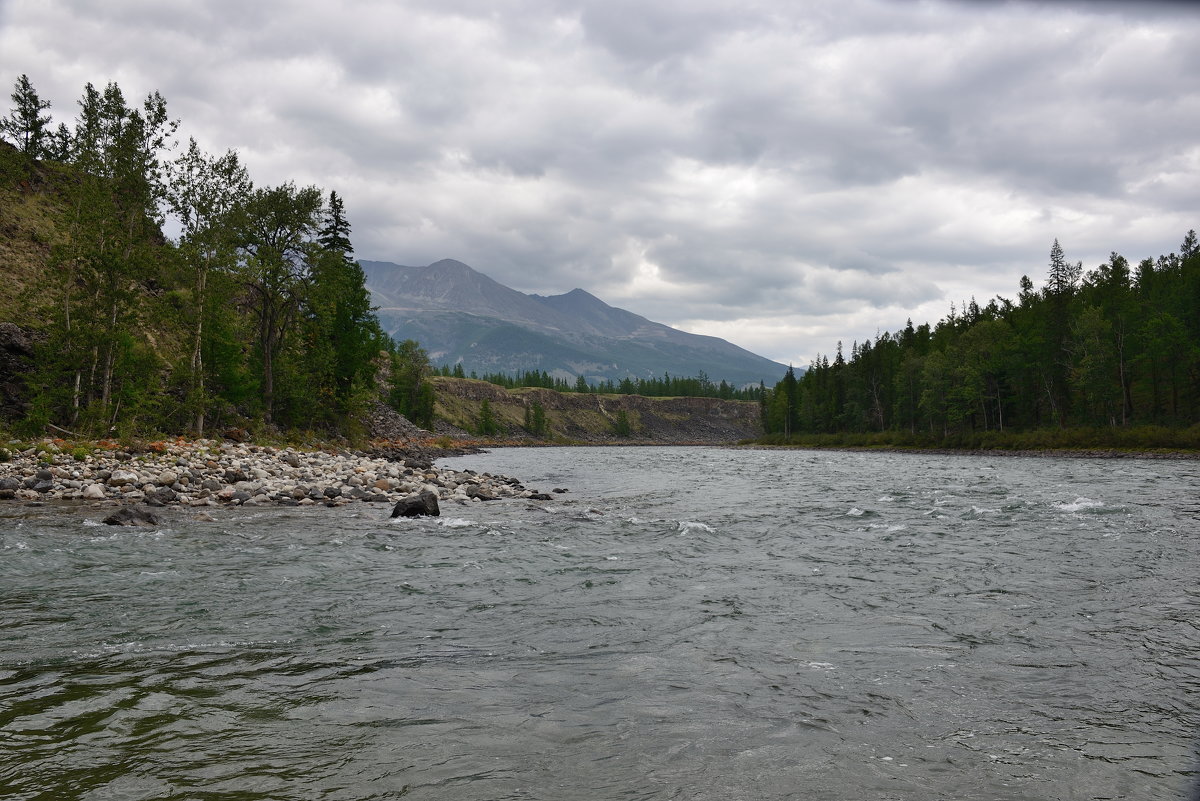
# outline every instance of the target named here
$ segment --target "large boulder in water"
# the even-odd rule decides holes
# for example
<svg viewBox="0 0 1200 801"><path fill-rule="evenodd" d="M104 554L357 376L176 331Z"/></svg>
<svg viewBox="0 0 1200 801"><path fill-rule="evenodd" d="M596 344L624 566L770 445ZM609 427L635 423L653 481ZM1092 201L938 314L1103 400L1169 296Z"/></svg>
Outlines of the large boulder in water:
<svg viewBox="0 0 1200 801"><path fill-rule="evenodd" d="M147 509L139 507L123 507L107 517L102 522L107 525L134 526L152 526L157 527L165 525L165 521L155 513Z"/></svg>
<svg viewBox="0 0 1200 801"><path fill-rule="evenodd" d="M437 494L431 490L425 490L419 493L407 496L399 501L392 510L391 517L440 516L440 511Z"/></svg>

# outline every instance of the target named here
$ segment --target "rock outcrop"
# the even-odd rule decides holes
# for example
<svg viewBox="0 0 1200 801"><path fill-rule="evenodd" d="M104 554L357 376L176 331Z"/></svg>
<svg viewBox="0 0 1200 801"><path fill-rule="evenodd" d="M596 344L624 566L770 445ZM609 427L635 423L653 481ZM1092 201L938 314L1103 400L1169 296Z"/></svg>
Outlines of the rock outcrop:
<svg viewBox="0 0 1200 801"><path fill-rule="evenodd" d="M758 403L699 397L650 398L641 396L586 393L566 393L540 388L520 388L511 390L479 380L439 377L434 379L437 393L436 413L462 429L470 430L475 428L484 399L488 401L490 412L501 428L501 438L534 441L564 441L594 444L644 443L649 444L729 444L762 436ZM525 429L526 412L537 403L543 410L549 436L537 437ZM622 415L628 426L628 436L620 433Z"/></svg>

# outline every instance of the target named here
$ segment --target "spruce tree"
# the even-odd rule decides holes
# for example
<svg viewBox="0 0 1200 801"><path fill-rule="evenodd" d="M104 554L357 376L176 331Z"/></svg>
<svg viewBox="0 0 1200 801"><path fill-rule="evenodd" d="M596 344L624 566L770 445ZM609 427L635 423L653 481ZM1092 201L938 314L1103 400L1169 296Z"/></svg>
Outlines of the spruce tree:
<svg viewBox="0 0 1200 801"><path fill-rule="evenodd" d="M26 157L32 160L42 157L44 146L48 137L47 128L51 121L50 116L42 113L50 108L50 102L41 100L31 83L27 75L23 74L16 81L15 88L11 96L14 106L9 116L0 120L0 131L6 135Z"/></svg>

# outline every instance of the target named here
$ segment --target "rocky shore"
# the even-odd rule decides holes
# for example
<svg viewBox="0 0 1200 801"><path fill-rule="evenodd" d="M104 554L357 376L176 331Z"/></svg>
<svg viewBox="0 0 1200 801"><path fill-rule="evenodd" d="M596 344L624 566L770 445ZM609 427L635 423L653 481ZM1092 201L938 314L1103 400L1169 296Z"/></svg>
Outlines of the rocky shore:
<svg viewBox="0 0 1200 801"><path fill-rule="evenodd" d="M149 506L338 506L353 503L395 504L414 495L433 493L443 502L476 503L504 498L549 500L551 496L527 488L514 478L434 467L428 457L406 458L403 449L385 449L375 452L304 450L210 440L166 442L139 453L101 447L66 446L50 440L9 454L9 460L0 464L0 499L26 502L85 501L103 505L138 504Z"/></svg>

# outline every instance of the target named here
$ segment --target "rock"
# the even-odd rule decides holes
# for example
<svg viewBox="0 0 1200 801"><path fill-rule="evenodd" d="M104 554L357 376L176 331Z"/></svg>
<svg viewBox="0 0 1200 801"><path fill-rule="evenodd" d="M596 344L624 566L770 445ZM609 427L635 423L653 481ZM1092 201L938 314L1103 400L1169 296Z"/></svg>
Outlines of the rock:
<svg viewBox="0 0 1200 801"><path fill-rule="evenodd" d="M529 496L531 500L535 500L546 501L552 500L552 496L548 494L544 493L535 493Z"/></svg>
<svg viewBox="0 0 1200 801"><path fill-rule="evenodd" d="M476 485L472 485L467 488L465 494L470 498L482 501L490 501L499 500L499 496L492 492Z"/></svg>
<svg viewBox="0 0 1200 801"><path fill-rule="evenodd" d="M178 474L170 470L165 470L158 475L157 479L157 483L164 486L170 486L176 483L179 479Z"/></svg>
<svg viewBox="0 0 1200 801"><path fill-rule="evenodd" d="M118 469L112 472L107 481L108 486L121 487L127 485L136 483L138 479L137 474L131 471Z"/></svg>
<svg viewBox="0 0 1200 801"><path fill-rule="evenodd" d="M174 503L178 501L178 493L166 486L161 486L147 493L147 501L152 505L164 505Z"/></svg>
<svg viewBox="0 0 1200 801"><path fill-rule="evenodd" d="M98 483L90 483L82 489L81 497L86 500L100 500L106 498L106 493L102 484Z"/></svg>
<svg viewBox="0 0 1200 801"><path fill-rule="evenodd" d="M440 511L437 494L429 489L419 493L407 496L399 501L392 510L391 517L440 516Z"/></svg>
<svg viewBox="0 0 1200 801"><path fill-rule="evenodd" d="M33 349L29 335L20 327L10 322L2 322L0 326L0 347L12 354L24 356L33 356Z"/></svg>
<svg viewBox="0 0 1200 801"><path fill-rule="evenodd" d="M119 509L101 521L107 525L132 526L152 526L156 527L165 525L165 521L155 513L145 508L133 506Z"/></svg>
<svg viewBox="0 0 1200 801"><path fill-rule="evenodd" d="M14 491L21 488L21 483L18 479L10 477L0 478L0 490L10 491Z"/></svg>

